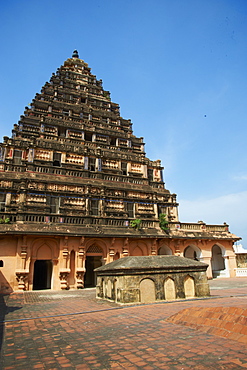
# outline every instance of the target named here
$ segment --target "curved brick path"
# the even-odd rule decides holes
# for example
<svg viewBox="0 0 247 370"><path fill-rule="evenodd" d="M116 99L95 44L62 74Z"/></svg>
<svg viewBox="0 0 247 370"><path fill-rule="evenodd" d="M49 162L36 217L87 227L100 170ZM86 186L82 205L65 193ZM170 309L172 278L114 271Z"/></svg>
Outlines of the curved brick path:
<svg viewBox="0 0 247 370"><path fill-rule="evenodd" d="M228 338L224 338L199 330L170 322L166 319L186 309L190 309L191 316L201 308L203 313L208 308L212 313L217 312L220 306L226 310L230 307L238 308L240 313L247 308L247 278L237 278L235 279L218 279L210 282L212 298L203 300L195 300L125 307L123 308L115 304L101 301L96 301L94 289L79 291L53 292L47 291L15 293L5 297L0 296L0 320L5 323L0 324L0 339L3 338L1 368L5 370L52 369L151 369L242 369L247 368L247 349L246 344Z"/></svg>

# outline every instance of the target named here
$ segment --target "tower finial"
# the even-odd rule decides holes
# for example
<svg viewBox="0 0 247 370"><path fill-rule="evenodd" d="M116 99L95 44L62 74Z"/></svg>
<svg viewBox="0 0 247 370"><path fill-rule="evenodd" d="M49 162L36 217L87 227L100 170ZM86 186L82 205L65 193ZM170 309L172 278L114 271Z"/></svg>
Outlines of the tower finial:
<svg viewBox="0 0 247 370"><path fill-rule="evenodd" d="M77 50L74 50L72 56L72 58L79 58L79 55Z"/></svg>

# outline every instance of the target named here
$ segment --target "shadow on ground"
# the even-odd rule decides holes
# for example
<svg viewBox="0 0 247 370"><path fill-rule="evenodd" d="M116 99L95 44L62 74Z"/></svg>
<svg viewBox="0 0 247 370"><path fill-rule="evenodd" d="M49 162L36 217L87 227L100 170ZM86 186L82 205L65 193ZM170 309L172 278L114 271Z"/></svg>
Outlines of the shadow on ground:
<svg viewBox="0 0 247 370"><path fill-rule="evenodd" d="M4 332L5 315L11 312L21 309L22 307L17 306L15 307L8 307L6 303L7 299L9 296L9 294L1 294L0 292L0 354L1 352L2 347Z"/></svg>

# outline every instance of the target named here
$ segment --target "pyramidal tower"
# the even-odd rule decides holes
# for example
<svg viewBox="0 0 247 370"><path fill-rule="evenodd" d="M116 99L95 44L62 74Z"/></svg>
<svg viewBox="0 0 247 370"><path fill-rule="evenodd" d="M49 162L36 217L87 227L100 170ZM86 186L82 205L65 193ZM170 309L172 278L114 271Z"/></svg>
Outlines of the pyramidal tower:
<svg viewBox="0 0 247 370"><path fill-rule="evenodd" d="M65 289L95 285L94 269L115 259L131 255L177 254L209 263L208 274L232 275L235 267L235 256L231 245L239 238L229 232L228 225L207 225L202 222L192 224L179 222L176 196L164 187L161 160L153 161L146 157L144 139L133 134L131 121L121 117L119 105L111 101L110 92L103 89L102 80L98 80L75 50L71 58L67 59L45 84L13 128L11 138L4 137L0 147L0 267L4 276L0 290Z"/></svg>

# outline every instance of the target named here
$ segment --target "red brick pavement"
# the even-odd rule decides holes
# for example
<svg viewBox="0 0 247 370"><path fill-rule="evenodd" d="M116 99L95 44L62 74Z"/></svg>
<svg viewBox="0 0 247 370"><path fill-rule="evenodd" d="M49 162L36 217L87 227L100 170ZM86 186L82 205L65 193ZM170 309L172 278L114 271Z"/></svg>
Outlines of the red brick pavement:
<svg viewBox="0 0 247 370"><path fill-rule="evenodd" d="M203 300L191 300L168 303L159 303L147 305L131 306L122 308L115 304L96 300L94 290L59 292L36 292L14 293L0 302L1 316L5 320L4 327L1 365L3 370L56 369L75 369L79 370L94 369L143 369L147 370L160 369L215 369L242 369L247 368L247 352L246 343L239 342L228 337L224 338L186 326L169 322L168 318L182 312L191 312L191 316L199 320L199 313L206 314L207 310L211 313L211 319L215 319L219 308L227 315L242 315L247 307L247 288L237 288L237 292L234 296L234 288L230 287L230 297L226 287L224 291L216 290L222 298L215 297ZM247 281L240 279L238 285ZM6 311L5 318L2 311ZM239 322L244 326L243 320Z"/></svg>

